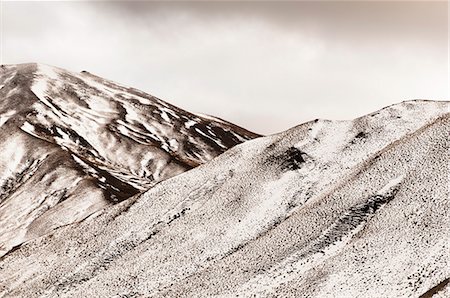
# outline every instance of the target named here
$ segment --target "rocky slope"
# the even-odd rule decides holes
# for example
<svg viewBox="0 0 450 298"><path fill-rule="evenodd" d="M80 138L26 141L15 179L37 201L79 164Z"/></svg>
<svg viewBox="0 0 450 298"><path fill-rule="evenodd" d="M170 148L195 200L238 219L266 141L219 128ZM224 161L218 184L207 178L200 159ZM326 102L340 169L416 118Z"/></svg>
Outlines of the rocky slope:
<svg viewBox="0 0 450 298"><path fill-rule="evenodd" d="M392 106L352 121L334 121L318 120L306 123L280 134L248 141L231 149L206 164L163 182L140 196L135 196L77 224L61 228L49 235L30 241L0 260L0 292L3 297L74 297L210 297L251 297L432 297L447 297L450 293L449 281L450 217L448 148L450 127L449 102L412 101Z"/></svg>
<svg viewBox="0 0 450 298"><path fill-rule="evenodd" d="M22 65L1 66L0 72L0 256L15 246L60 227L83 219L109 205L123 200L147 190L159 182L206 162L231 147L257 135L217 118L195 115L179 109L143 92L108 81L85 72L75 73L43 65L26 64Z"/></svg>

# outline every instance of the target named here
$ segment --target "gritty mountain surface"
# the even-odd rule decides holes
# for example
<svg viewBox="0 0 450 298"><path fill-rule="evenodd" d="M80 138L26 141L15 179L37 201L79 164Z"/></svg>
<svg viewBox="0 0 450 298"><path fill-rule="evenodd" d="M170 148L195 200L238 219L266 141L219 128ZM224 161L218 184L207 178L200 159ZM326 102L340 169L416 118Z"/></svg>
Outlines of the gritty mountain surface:
<svg viewBox="0 0 450 298"><path fill-rule="evenodd" d="M0 293L2 297L233 297L433 297L450 297L450 237L449 162L448 158L450 125L449 102L412 101L394 105L352 121L334 121L318 120L306 123L279 134L246 142L231 149L207 163L159 184L142 195L133 197L75 224L58 229L53 233L30 241L4 256L0 262Z"/></svg>
<svg viewBox="0 0 450 298"><path fill-rule="evenodd" d="M0 74L0 256L23 242L45 234L57 228L83 219L107 206L121 201L149 189L159 182L206 162L231 147L258 135L216 118L196 115L186 112L138 90L122 86L85 72L73 73L57 68L35 64L1 66Z"/></svg>

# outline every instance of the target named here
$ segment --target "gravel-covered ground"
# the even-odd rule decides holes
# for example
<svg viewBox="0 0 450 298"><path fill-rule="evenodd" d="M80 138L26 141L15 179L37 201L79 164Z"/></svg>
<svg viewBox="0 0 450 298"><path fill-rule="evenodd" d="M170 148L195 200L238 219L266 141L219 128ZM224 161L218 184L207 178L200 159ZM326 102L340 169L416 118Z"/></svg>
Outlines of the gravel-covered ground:
<svg viewBox="0 0 450 298"><path fill-rule="evenodd" d="M265 297L432 297L445 297L449 292L450 263L449 136L450 127L449 102L407 101L351 121L316 120L300 125L280 134L248 141L229 150L205 164L160 183L141 196L137 195L79 223L60 228L52 234L32 240L4 256L0 262L0 294L6 297L137 297L141 296L162 297L258 296Z"/></svg>

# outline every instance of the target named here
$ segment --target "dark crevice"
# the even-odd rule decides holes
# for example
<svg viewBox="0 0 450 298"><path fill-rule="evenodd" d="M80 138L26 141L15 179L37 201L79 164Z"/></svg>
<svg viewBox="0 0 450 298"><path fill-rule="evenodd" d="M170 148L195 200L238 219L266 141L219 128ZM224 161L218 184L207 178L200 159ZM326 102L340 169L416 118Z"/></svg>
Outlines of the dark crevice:
<svg viewBox="0 0 450 298"><path fill-rule="evenodd" d="M355 139L360 139L365 138L367 137L366 133L362 132L359 132L355 137Z"/></svg>
<svg viewBox="0 0 450 298"><path fill-rule="evenodd" d="M129 211L132 206L136 203L139 196L132 196L134 197L130 197L124 204L128 204L125 206L115 214L110 217L107 222L110 222L115 220L116 218L125 214Z"/></svg>
<svg viewBox="0 0 450 298"><path fill-rule="evenodd" d="M354 136L354 137L350 142L351 145L354 145L363 142L367 139L368 136L367 133L360 131L362 132L360 132ZM348 148L348 146L345 147Z"/></svg>
<svg viewBox="0 0 450 298"><path fill-rule="evenodd" d="M282 167L285 169L290 170L298 170L305 161L305 160L304 156L307 154L293 147L292 147L288 149L284 156L286 158L285 162L282 163Z"/></svg>
<svg viewBox="0 0 450 298"><path fill-rule="evenodd" d="M325 248L341 240L345 237L349 235L360 226L365 224L379 209L394 198L396 190L388 195L374 195L368 198L366 202L356 205L348 209L346 213L337 219L331 227L322 234L318 241L314 244L305 252L304 256L318 252L323 252Z"/></svg>
<svg viewBox="0 0 450 298"><path fill-rule="evenodd" d="M308 154L294 147L290 147L287 151L277 156L272 156L268 158L267 163L272 164L278 164L282 171L292 171L297 170L303 167L309 158Z"/></svg>
<svg viewBox="0 0 450 298"><path fill-rule="evenodd" d="M435 286L430 289L419 297L420 298L430 298L445 288L450 282L450 278L447 278Z"/></svg>
<svg viewBox="0 0 450 298"><path fill-rule="evenodd" d="M175 214L171 216L167 222L168 226L169 225L175 220L179 218L185 214L186 212L190 210L190 208L183 208L180 212Z"/></svg>
<svg viewBox="0 0 450 298"><path fill-rule="evenodd" d="M6 253L4 255L0 257L0 262L1 262L8 256L14 252L14 251L19 250L24 243L20 243L20 244L14 246Z"/></svg>
<svg viewBox="0 0 450 298"><path fill-rule="evenodd" d="M88 166L98 173L98 176L103 177L106 181L101 181L97 178L93 177L97 180L98 185L102 188L107 198L113 203L117 203L125 200L136 194L140 193L141 191L111 175L108 171L101 169L95 165L91 162L74 153L72 153L84 162ZM81 170L87 174L90 175L88 170L79 165L79 170Z"/></svg>

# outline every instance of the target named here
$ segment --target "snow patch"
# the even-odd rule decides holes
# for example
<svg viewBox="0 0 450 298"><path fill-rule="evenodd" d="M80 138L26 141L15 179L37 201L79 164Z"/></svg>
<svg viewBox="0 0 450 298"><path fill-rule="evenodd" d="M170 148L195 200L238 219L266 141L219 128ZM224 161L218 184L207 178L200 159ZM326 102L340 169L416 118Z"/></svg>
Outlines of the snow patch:
<svg viewBox="0 0 450 298"><path fill-rule="evenodd" d="M169 145L172 151L177 151L179 147L179 144L177 140L175 139L170 139L169 141Z"/></svg>
<svg viewBox="0 0 450 298"><path fill-rule="evenodd" d="M404 179L404 175L400 175L402 176L399 176L390 180L383 188L378 191L378 194L381 195L386 196L392 194L392 192L396 191L403 180Z"/></svg>
<svg viewBox="0 0 450 298"><path fill-rule="evenodd" d="M172 110L168 108L164 107L159 109L161 110L160 111L164 112L171 115L173 117L177 119L180 119L180 117ZM170 119L167 121L170 122Z"/></svg>
<svg viewBox="0 0 450 298"><path fill-rule="evenodd" d="M160 114L163 119L164 120L169 123L171 122L171 121L166 112L162 110L161 110Z"/></svg>
<svg viewBox="0 0 450 298"><path fill-rule="evenodd" d="M2 127L16 112L15 110L11 110L5 113L1 114L0 115L0 127Z"/></svg>
<svg viewBox="0 0 450 298"><path fill-rule="evenodd" d="M198 122L193 120L190 120L184 123L184 124L186 128L189 128L195 125L196 124L198 124Z"/></svg>
<svg viewBox="0 0 450 298"><path fill-rule="evenodd" d="M35 127L31 124L30 123L25 121L21 127L22 130L33 135L34 135L35 129Z"/></svg>

